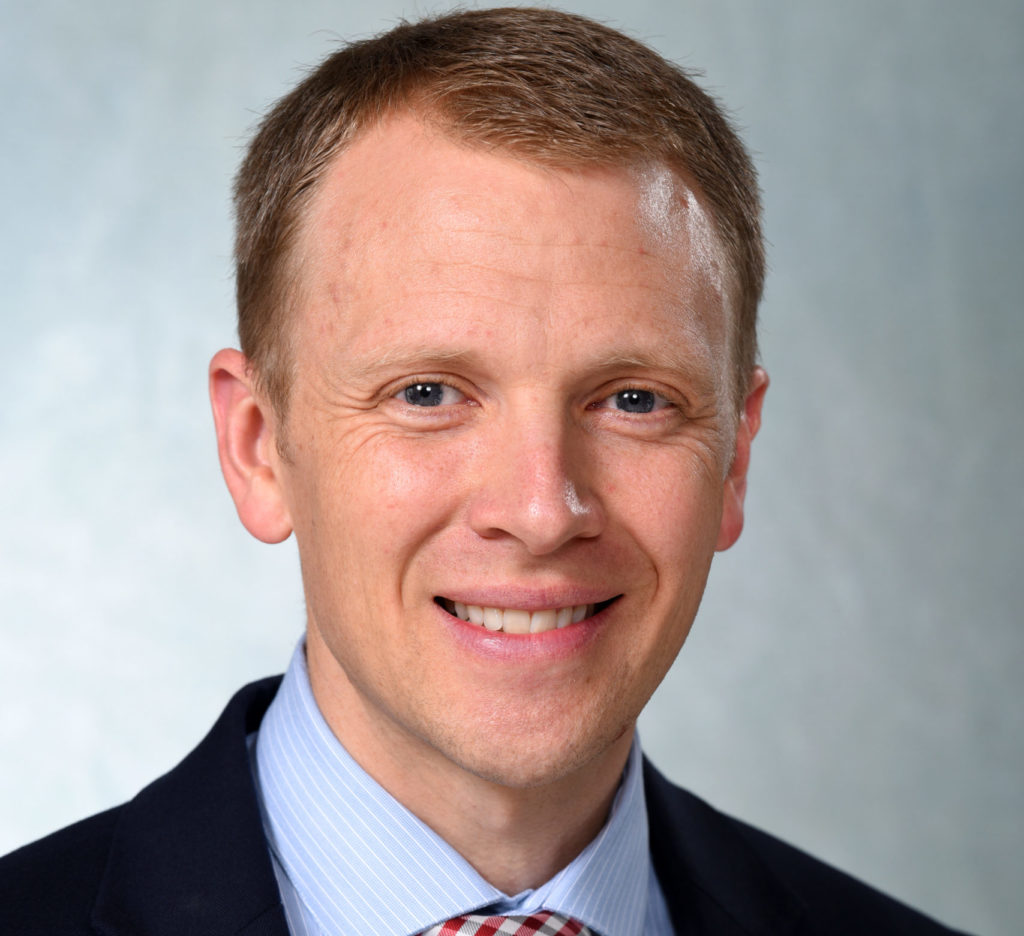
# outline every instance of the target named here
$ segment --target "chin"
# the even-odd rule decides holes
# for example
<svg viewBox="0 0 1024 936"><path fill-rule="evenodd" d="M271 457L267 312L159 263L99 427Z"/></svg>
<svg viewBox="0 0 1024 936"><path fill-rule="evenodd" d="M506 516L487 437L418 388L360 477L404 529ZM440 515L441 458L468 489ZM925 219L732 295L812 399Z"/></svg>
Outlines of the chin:
<svg viewBox="0 0 1024 936"><path fill-rule="evenodd" d="M631 738L632 721L613 730L580 730L587 720L578 716L561 731L552 731L553 726L549 719L544 731L532 730L532 726L524 720L512 725L487 725L474 734L472 741L463 738L460 743L436 745L447 758L469 773L494 784L515 789L534 788L556 783L582 770L591 769L606 756L618 756L611 751L626 733Z"/></svg>

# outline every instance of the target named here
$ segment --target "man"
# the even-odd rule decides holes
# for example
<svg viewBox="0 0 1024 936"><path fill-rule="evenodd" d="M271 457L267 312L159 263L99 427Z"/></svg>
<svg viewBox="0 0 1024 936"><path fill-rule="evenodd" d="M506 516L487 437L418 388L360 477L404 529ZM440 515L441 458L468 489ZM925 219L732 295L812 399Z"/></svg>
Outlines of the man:
<svg viewBox="0 0 1024 936"><path fill-rule="evenodd" d="M550 10L467 11L398 29L335 53L266 117L236 182L240 351L222 350L211 361L210 384L221 465L243 525L266 543L297 536L307 605L307 629L286 676L242 689L205 741L184 763L128 803L15 853L0 866L0 930L21 933L183 934L486 933L939 933L942 927L674 788L643 761L633 733L636 719L688 636L713 556L739 537L751 443L758 430L767 377L756 363L755 317L764 272L756 181L745 150L712 101L681 72L641 45L587 20Z"/></svg>

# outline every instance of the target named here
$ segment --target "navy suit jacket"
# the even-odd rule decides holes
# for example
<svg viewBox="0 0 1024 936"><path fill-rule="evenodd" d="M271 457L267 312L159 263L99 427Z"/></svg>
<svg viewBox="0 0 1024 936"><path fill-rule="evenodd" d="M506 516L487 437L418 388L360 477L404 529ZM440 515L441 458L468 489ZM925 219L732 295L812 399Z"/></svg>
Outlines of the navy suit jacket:
<svg viewBox="0 0 1024 936"><path fill-rule="evenodd" d="M179 766L146 788L130 802L69 827L0 859L0 935L18 936L289 936L265 839L250 768L245 736L257 729L280 679L268 679L245 687L234 697L207 737ZM951 931L857 881L766 834L722 814L669 782L649 764L644 764L652 859L677 932L686 936L853 934L943 934Z"/></svg>

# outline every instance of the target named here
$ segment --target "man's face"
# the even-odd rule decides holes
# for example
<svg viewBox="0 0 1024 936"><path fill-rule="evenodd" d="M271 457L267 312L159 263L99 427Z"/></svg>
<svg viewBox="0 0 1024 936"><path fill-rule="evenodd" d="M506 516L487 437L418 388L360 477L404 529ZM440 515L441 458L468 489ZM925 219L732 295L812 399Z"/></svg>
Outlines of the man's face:
<svg viewBox="0 0 1024 936"><path fill-rule="evenodd" d="M715 547L727 546L739 531L728 491L737 419L730 395L729 336L716 273L718 253L698 204L682 183L665 173L545 169L456 144L404 116L366 134L339 158L312 204L298 242L300 298L294 336L296 374L276 472L300 550L309 620L308 656L314 691L334 730L365 751L367 738L399 763L441 761L505 785L531 785L566 776L627 745L635 718L672 663L692 624Z"/></svg>

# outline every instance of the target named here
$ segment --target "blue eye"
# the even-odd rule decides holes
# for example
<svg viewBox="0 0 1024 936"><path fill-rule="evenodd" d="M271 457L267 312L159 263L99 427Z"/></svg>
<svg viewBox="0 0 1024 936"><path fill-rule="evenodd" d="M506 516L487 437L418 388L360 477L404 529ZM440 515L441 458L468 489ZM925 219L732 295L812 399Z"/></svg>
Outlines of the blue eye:
<svg viewBox="0 0 1024 936"><path fill-rule="evenodd" d="M397 394L405 401L413 406L431 407L458 402L462 399L462 394L451 386L438 382L423 382L409 385Z"/></svg>
<svg viewBox="0 0 1024 936"><path fill-rule="evenodd" d="M405 388L404 395L406 402L420 406L437 406L442 402L444 389L441 384L419 383Z"/></svg>
<svg viewBox="0 0 1024 936"><path fill-rule="evenodd" d="M614 396L614 407L624 412L635 413L649 413L654 410L660 398L651 391L636 389L630 389L617 392Z"/></svg>

